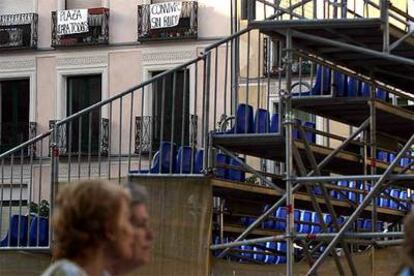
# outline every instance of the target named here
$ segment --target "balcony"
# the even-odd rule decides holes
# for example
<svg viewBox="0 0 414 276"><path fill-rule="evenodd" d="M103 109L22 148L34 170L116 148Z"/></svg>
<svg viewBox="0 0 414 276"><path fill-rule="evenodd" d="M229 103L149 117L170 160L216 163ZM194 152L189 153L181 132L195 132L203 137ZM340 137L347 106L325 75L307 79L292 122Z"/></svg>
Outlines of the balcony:
<svg viewBox="0 0 414 276"><path fill-rule="evenodd" d="M191 1L185 1L183 2L173 2L154 4L138 5L138 41L141 42L147 41L168 40L193 39L197 39L198 33L198 3ZM178 17L178 24L169 24L171 18L175 15L168 6L164 7L160 7L160 5L167 5L172 3L176 4L181 3L181 10ZM163 27L166 25L175 25L170 27ZM153 7L153 11L151 13L151 7Z"/></svg>
<svg viewBox="0 0 414 276"><path fill-rule="evenodd" d="M7 122L0 122L0 154L7 151L36 136L37 130L37 126L36 122L20 122L13 122L15 123ZM29 150L35 151L33 144ZM25 151L23 155L28 155L30 151Z"/></svg>
<svg viewBox="0 0 414 276"><path fill-rule="evenodd" d="M109 9L105 8L92 8L87 10L87 27L86 31L80 31L74 32L70 29L62 31L62 26L58 26L57 20L58 22L57 13L60 11L52 11L52 47L80 46L93 45L103 45L108 44L109 40Z"/></svg>
<svg viewBox="0 0 414 276"><path fill-rule="evenodd" d="M37 31L38 19L38 15L34 13L21 13L23 14L18 14L0 15L0 50L5 49L33 49L37 47L37 40L38 36Z"/></svg>

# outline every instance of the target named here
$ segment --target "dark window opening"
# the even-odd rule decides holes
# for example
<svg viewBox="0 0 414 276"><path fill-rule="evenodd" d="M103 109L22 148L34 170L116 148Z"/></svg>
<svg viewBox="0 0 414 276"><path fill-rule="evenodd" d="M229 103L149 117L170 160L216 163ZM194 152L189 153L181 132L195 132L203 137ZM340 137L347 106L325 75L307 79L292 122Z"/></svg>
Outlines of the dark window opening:
<svg viewBox="0 0 414 276"><path fill-rule="evenodd" d="M89 153L95 155L98 153L100 140L99 138L100 126L100 120L101 116L100 109L84 115L74 120L66 126L69 134L67 138L68 151L84 154L88 154ZM84 76L75 76L67 78L67 115L69 116L100 101L101 101L101 75L88 75Z"/></svg>
<svg viewBox="0 0 414 276"><path fill-rule="evenodd" d="M189 86L189 77L188 70L184 71L178 71L176 75L175 96L173 89L173 82L174 74L170 74L154 83L153 88L152 111L152 147L153 151L159 150L160 140L165 141L173 141L177 146L184 145L189 145L189 97L190 93ZM184 92L184 74L186 74L186 88ZM161 73L161 71L151 73L153 77ZM165 79L165 89L163 89L163 79ZM163 99L163 91L164 93L164 102ZM184 129L183 126L183 119L184 121ZM161 124L164 127L161 129ZM161 115L163 111L164 116Z"/></svg>
<svg viewBox="0 0 414 276"><path fill-rule="evenodd" d="M9 80L0 82L0 102L1 106L0 123L0 153L4 152L28 140L29 136L29 119L30 97L30 79L22 79L20 80Z"/></svg>

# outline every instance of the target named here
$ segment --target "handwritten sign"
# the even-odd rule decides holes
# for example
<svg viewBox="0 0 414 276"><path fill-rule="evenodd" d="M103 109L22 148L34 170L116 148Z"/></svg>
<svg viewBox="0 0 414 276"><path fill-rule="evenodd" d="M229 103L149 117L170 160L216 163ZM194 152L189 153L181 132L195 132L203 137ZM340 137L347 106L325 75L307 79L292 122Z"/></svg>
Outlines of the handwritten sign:
<svg viewBox="0 0 414 276"><path fill-rule="evenodd" d="M57 11L57 35L64 35L80 33L84 33L89 31L88 20L88 9L74 9L72 10L63 10Z"/></svg>
<svg viewBox="0 0 414 276"><path fill-rule="evenodd" d="M150 19L151 29L166 28L177 26L179 22L182 6L182 2L163 2L165 3L151 4L150 7Z"/></svg>

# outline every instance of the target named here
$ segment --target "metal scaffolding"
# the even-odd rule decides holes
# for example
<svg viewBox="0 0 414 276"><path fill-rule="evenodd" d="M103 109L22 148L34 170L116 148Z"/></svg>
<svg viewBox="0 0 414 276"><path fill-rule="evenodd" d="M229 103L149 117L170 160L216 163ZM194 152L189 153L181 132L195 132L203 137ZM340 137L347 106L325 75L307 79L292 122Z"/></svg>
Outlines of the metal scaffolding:
<svg viewBox="0 0 414 276"><path fill-rule="evenodd" d="M216 257L223 258L232 248L272 241L285 241L287 246L286 251L286 275L293 275L295 259L293 243L301 240L328 241L328 244L319 257L313 261L312 250L304 246L304 253L310 264L309 275L314 275L325 259L330 255L334 257L339 273L343 276L344 270L335 250L339 246L345 254L346 260L353 275L359 274L352 259L352 249L355 244L366 243L366 238L371 243L372 269L375 267L374 258L375 245L396 245L401 244L403 236L401 232L378 233L376 229L378 217L378 199L380 195L402 204L399 198L392 197L387 189L392 185L399 185L413 178L412 161L397 169L402 159L410 156L414 139L412 110L409 121L404 121L401 114L386 121L378 121L385 119L377 104L376 88L385 89L388 93L413 101L412 91L401 71L389 72L379 67L403 66L409 73L414 71L414 43L407 41L414 33L406 27L397 37L391 20L402 21L406 23L412 20L411 15L392 6L389 1L381 0L379 6L369 1L363 1L363 5L380 11L380 19L368 18L363 15L356 16L355 8L350 11L346 1L324 1L324 19L316 18L316 10L312 19L303 20L306 16L296 12L300 6L291 6L287 9L279 6L280 2L272 3L258 0L276 9L272 19L251 21L248 28L255 29L284 45L284 52L283 64L276 73L279 80L279 112L284 129L281 133L284 138L284 172L285 190L280 199L259 216L232 242L211 245L212 250L225 249ZM297 108L323 116L329 114L329 110L320 111L324 105L335 104L335 100L328 100L336 97L334 90L327 96L298 96L292 89L292 67L294 54L372 85L364 102L369 106L366 115L357 118L363 123L335 148L322 158L317 156L309 142L303 139L300 150L292 134L297 128L303 138L306 134L303 127L296 125L293 110ZM312 188L319 188L323 199L323 204L333 218L336 233L306 234L295 233L294 204L294 196L301 188L305 188L312 204L312 209L317 212L322 229L327 230L322 216L321 205L313 193ZM327 188L330 183L342 180L359 180L372 185L361 202L357 205L343 225L336 224L336 212ZM243 162L234 152L264 158L272 157L281 160L280 156L271 155L265 147L256 150L247 148L249 142L253 148L267 142L263 138L264 134L249 134L232 136L233 141L227 141L222 137L213 137L213 146L239 162ZM362 141L361 151L364 155L361 174L322 175L321 170L327 166L348 146L355 143L356 138ZM401 138L398 132L392 133L392 129L388 130L402 146L393 161L385 167L379 169L377 165L378 135L384 131L382 124L405 124L407 131ZM264 238L244 239L282 205L287 206L286 233ZM379 49L374 45L368 47L356 37L352 37L351 31L363 33L373 27L378 31L382 41ZM372 233L352 233L352 227L359 216L370 205ZM266 177L245 164L241 164L244 169L262 179ZM341 19L329 15L330 8L340 8ZM247 71L246 81L248 95L250 58L248 51L246 63ZM355 103L345 101L337 106L338 112ZM397 50L404 42L407 52L400 56ZM390 106L389 113L398 113L399 107ZM370 61L368 66L359 63L358 59ZM349 13L354 15L353 19L346 18ZM395 240L381 240L384 238L398 238ZM328 14L326 18L325 6L326 2ZM283 17L282 13L287 13L289 18ZM249 103L249 95L243 103ZM351 118L347 123L355 125ZM348 32L338 30L348 28ZM282 78L285 86L280 85ZM317 1L313 1L315 10ZM411 77L410 85L414 85Z"/></svg>

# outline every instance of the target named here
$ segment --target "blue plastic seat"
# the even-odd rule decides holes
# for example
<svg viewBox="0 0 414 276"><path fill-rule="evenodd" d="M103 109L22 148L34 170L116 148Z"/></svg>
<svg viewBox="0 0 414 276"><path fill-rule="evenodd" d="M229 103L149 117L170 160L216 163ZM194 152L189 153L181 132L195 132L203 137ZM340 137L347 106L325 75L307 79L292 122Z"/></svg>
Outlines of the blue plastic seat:
<svg viewBox="0 0 414 276"><path fill-rule="evenodd" d="M312 212L304 210L301 211L299 230L298 233L310 233L311 228Z"/></svg>
<svg viewBox="0 0 414 276"><path fill-rule="evenodd" d="M271 118L270 131L272 133L278 133L280 131L279 124L279 114L277 113L273 114L272 114Z"/></svg>
<svg viewBox="0 0 414 276"><path fill-rule="evenodd" d="M215 176L218 178L227 178L228 176L228 169L224 168L220 168L219 165L227 165L229 164L228 160L228 156L222 153L217 153L216 156L216 165Z"/></svg>
<svg viewBox="0 0 414 276"><path fill-rule="evenodd" d="M322 232L321 231L321 222L319 216L316 212L312 212L311 216L311 220L312 224L310 229L310 233L314 234Z"/></svg>
<svg viewBox="0 0 414 276"><path fill-rule="evenodd" d="M312 187L312 191L314 195L322 195L322 191L321 188L316 186L317 187Z"/></svg>
<svg viewBox="0 0 414 276"><path fill-rule="evenodd" d="M326 226L327 226L328 232L332 232L333 230L332 224L333 220L332 215L330 214L324 213L323 216L323 220Z"/></svg>
<svg viewBox="0 0 414 276"><path fill-rule="evenodd" d="M265 261L265 254L263 254L263 250L262 248L257 246L253 246L253 251L254 251L253 255L253 259L256 261L263 262ZM258 243L258 245L264 246L266 245L262 243Z"/></svg>
<svg viewBox="0 0 414 276"><path fill-rule="evenodd" d="M408 192L405 190L404 190L400 192L400 194L399 198L402 200L408 200ZM401 202L401 205L402 205L406 207L407 208L409 207L408 202ZM399 206L400 211L401 210L405 210L402 207L402 206Z"/></svg>
<svg viewBox="0 0 414 276"><path fill-rule="evenodd" d="M32 221L30 226L29 235L29 245L32 246L48 246L49 240L49 222L48 218L42 217L37 217L36 215Z"/></svg>
<svg viewBox="0 0 414 276"><path fill-rule="evenodd" d="M348 199L353 202L357 203L357 193L355 192L348 192ZM349 181L348 187L352 189L356 189L357 187L357 183L354 181Z"/></svg>
<svg viewBox="0 0 414 276"><path fill-rule="evenodd" d="M370 95L370 85L364 82L362 82L360 90L360 96L365 97L369 97Z"/></svg>
<svg viewBox="0 0 414 276"><path fill-rule="evenodd" d="M285 231L286 229L286 225L287 209L284 207L279 207L276 211L275 218L276 216L276 220L274 225L274 229L280 231Z"/></svg>
<svg viewBox="0 0 414 276"><path fill-rule="evenodd" d="M345 222L347 219L347 217L340 215L342 216L337 217L337 224L340 226L342 226Z"/></svg>
<svg viewBox="0 0 414 276"><path fill-rule="evenodd" d="M310 131L306 131L305 129L305 140L310 143L316 143L316 134ZM312 122L304 122L303 124L304 126L312 129L316 129L316 124Z"/></svg>
<svg viewBox="0 0 414 276"><path fill-rule="evenodd" d="M410 158L404 157L400 159L400 167L404 167L403 168L409 165L410 163Z"/></svg>
<svg viewBox="0 0 414 276"><path fill-rule="evenodd" d="M254 123L254 132L257 133L268 133L270 128L270 116L269 112L265 109L258 108L256 111Z"/></svg>
<svg viewBox="0 0 414 276"><path fill-rule="evenodd" d="M372 223L371 219L364 219L363 222L362 230L367 231L371 231Z"/></svg>
<svg viewBox="0 0 414 276"><path fill-rule="evenodd" d="M266 254L264 260L265 263L268 264L275 264L277 261L277 256L276 256L272 254ZM276 242L266 242L265 244L266 248L267 248L271 251L273 251L273 252L277 250L277 247Z"/></svg>
<svg viewBox="0 0 414 276"><path fill-rule="evenodd" d="M388 161L389 163L393 162L396 156L394 153L389 153L388 156Z"/></svg>
<svg viewBox="0 0 414 276"><path fill-rule="evenodd" d="M185 174L190 174L194 163L195 155L191 146L181 146L178 150L177 154L176 167L175 171L176 173Z"/></svg>
<svg viewBox="0 0 414 276"><path fill-rule="evenodd" d="M253 259L253 253L251 251L253 251L253 246L251 245L241 245L240 247L242 251L248 251L250 252L241 252L241 255L248 259Z"/></svg>
<svg viewBox="0 0 414 276"><path fill-rule="evenodd" d="M352 77L349 77L348 80L347 93L347 97L355 97L359 95L360 87L360 82L356 79Z"/></svg>
<svg viewBox="0 0 414 276"><path fill-rule="evenodd" d="M242 217L240 218L241 222L244 226L248 226L254 222L256 220L252 217L246 216L244 217Z"/></svg>
<svg viewBox="0 0 414 276"><path fill-rule="evenodd" d="M357 219L354 224L355 224L356 227L358 231L363 230L364 224L364 219L362 218L357 218Z"/></svg>
<svg viewBox="0 0 414 276"><path fill-rule="evenodd" d="M398 198L400 197L400 191L397 189L391 189L390 195L393 197ZM394 209L398 209L399 205L398 205L397 201L393 200L390 200L390 208Z"/></svg>
<svg viewBox="0 0 414 276"><path fill-rule="evenodd" d="M301 135L299 130L298 127L302 124L300 119L294 119L295 126L293 126L293 131L292 133L293 139L301 139Z"/></svg>
<svg viewBox="0 0 414 276"><path fill-rule="evenodd" d="M334 74L333 84L335 92L336 92L336 96L342 97L346 95L347 89L347 76L339 72L335 71Z"/></svg>
<svg viewBox="0 0 414 276"><path fill-rule="evenodd" d="M277 242L276 244L276 248L279 254L282 254L277 256L275 264L282 264L286 263L286 255L287 247L286 242Z"/></svg>
<svg viewBox="0 0 414 276"><path fill-rule="evenodd" d="M202 149L197 150L197 151L195 155L194 164L194 173L197 174L202 174L203 167L204 155L204 150Z"/></svg>
<svg viewBox="0 0 414 276"><path fill-rule="evenodd" d="M267 219L263 221L261 226L263 227L261 228L268 229L273 229L275 222L273 219ZM268 204L266 204L263 209L263 212L266 212L270 207L270 205Z"/></svg>
<svg viewBox="0 0 414 276"><path fill-rule="evenodd" d="M28 230L28 216L12 215L11 219L10 217L10 222L9 229L7 233L4 238L0 241L0 247L4 247L11 246L9 247L22 246L26 246L27 244ZM10 238L10 242L9 244L9 240Z"/></svg>
<svg viewBox="0 0 414 276"><path fill-rule="evenodd" d="M377 154L377 160L379 161L386 162L384 163L388 162L388 153L384 151L378 151Z"/></svg>
<svg viewBox="0 0 414 276"><path fill-rule="evenodd" d="M254 123L253 118L253 108L251 105L245 104L239 104L237 110L235 118L235 126L227 133L234 133L234 132L239 134L246 133L253 133L253 127Z"/></svg>
<svg viewBox="0 0 414 276"><path fill-rule="evenodd" d="M390 206L390 200L386 197L382 196L382 193L380 197L378 197L377 201L377 205L382 208L389 208ZM389 194L390 190L390 189L386 189L388 192Z"/></svg>
<svg viewBox="0 0 414 276"><path fill-rule="evenodd" d="M153 174L164 173L170 173L170 171L175 174L176 164L177 159L176 157L175 144L171 145L171 143L166 141L162 141L159 149L154 155L152 161L151 168L148 170L131 171L131 173L143 173L141 174L149 173Z"/></svg>
<svg viewBox="0 0 414 276"><path fill-rule="evenodd" d="M294 212L294 225L295 231L297 231L298 233L300 226L301 214L301 210L295 209Z"/></svg>
<svg viewBox="0 0 414 276"><path fill-rule="evenodd" d="M331 70L328 68L322 66L318 66L317 68L316 77L315 83L311 91L311 95L326 95L330 94L330 88Z"/></svg>
<svg viewBox="0 0 414 276"><path fill-rule="evenodd" d="M229 161L230 166L239 167L241 170L232 169L229 169L228 172L228 179L235 181L244 182L245 180L245 171L242 170L243 168L242 167L240 163L236 160L232 158L230 158L230 163ZM244 161L243 158L238 157L243 161Z"/></svg>
<svg viewBox="0 0 414 276"><path fill-rule="evenodd" d="M388 93L383 90L379 88L377 88L376 91L376 98L381 100L386 101L388 100Z"/></svg>
<svg viewBox="0 0 414 276"><path fill-rule="evenodd" d="M342 193L337 192L337 199L340 200L344 200L347 198L345 197L344 196L344 195L348 196L348 192L344 191L342 191ZM337 186L345 187L349 187L348 181L342 180L341 180L337 182Z"/></svg>

